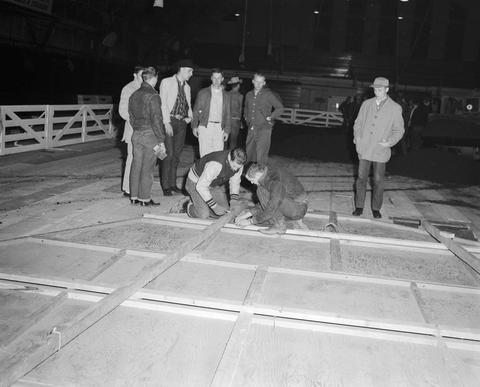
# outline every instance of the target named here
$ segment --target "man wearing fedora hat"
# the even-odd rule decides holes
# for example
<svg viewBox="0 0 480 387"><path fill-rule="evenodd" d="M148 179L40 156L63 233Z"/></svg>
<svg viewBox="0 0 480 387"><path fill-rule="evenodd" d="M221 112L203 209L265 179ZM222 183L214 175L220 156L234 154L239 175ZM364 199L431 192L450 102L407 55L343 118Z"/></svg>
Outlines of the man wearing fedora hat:
<svg viewBox="0 0 480 387"><path fill-rule="evenodd" d="M355 209L352 215L359 216L363 213L367 182L371 165L373 165L373 188L371 205L373 218L381 218L380 210L382 206L383 200L385 166L391 156L391 149L402 137L404 133L404 124L401 106L388 97L389 79L378 76L370 86L374 89L375 96L363 102L354 124L354 141L359 160L358 175L356 183Z"/></svg>
<svg viewBox="0 0 480 387"><path fill-rule="evenodd" d="M238 137L241 125L243 102L244 97L240 92L240 87L242 83L242 78L241 80L238 76L234 76L227 82L231 89L228 93L230 97L231 109L231 127L229 139L229 149L235 149L238 144Z"/></svg>
<svg viewBox="0 0 480 387"><path fill-rule="evenodd" d="M163 121L166 133L165 143L167 156L162 162L161 184L165 196L170 196L174 193L182 193L181 189L176 186L177 169L185 140L187 124L192 121L191 94L190 87L187 82L193 74L193 62L188 59L177 61L176 65L177 73L173 76L162 79L160 86L160 92Z"/></svg>

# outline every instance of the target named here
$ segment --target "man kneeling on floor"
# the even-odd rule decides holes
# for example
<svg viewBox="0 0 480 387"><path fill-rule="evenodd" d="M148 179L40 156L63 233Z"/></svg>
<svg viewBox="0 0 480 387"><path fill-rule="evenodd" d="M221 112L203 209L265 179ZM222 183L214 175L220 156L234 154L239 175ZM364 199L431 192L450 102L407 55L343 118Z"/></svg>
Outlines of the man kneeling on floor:
<svg viewBox="0 0 480 387"><path fill-rule="evenodd" d="M230 206L239 205L239 193L241 177L246 159L246 154L244 150L240 148L231 150L219 151L210 153L197 160L190 169L186 184L186 189L190 196L191 200L187 206L187 214L193 218L206 218L211 217L216 218L223 215L228 212L229 208L225 191L225 184L229 181Z"/></svg>
<svg viewBox="0 0 480 387"><path fill-rule="evenodd" d="M236 217L235 222L237 226L244 227L251 224L258 225L269 225L269 228L260 231L267 234L281 234L286 232L286 221L290 220L295 221L294 225L299 228L303 229L307 229L302 220L306 213L308 205L306 192L304 188L297 178L285 169L253 163L246 173L246 178L253 184L257 185L257 196L259 200L259 204L254 209L246 210Z"/></svg>

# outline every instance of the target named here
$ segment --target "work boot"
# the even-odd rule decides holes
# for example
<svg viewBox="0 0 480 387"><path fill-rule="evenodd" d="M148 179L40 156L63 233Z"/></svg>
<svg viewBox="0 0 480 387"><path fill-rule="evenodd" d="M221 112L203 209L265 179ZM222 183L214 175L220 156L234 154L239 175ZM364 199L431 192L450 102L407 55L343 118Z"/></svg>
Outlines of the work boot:
<svg viewBox="0 0 480 387"><path fill-rule="evenodd" d="M275 222L270 228L266 229L260 229L259 231L262 233L267 235L284 234L286 233L287 228L285 223L284 220L283 220Z"/></svg>
<svg viewBox="0 0 480 387"><path fill-rule="evenodd" d="M373 217L376 219L380 219L382 216L379 210L372 210Z"/></svg>
<svg viewBox="0 0 480 387"><path fill-rule="evenodd" d="M353 216L361 216L363 212L363 208L356 207L354 211L352 213Z"/></svg>

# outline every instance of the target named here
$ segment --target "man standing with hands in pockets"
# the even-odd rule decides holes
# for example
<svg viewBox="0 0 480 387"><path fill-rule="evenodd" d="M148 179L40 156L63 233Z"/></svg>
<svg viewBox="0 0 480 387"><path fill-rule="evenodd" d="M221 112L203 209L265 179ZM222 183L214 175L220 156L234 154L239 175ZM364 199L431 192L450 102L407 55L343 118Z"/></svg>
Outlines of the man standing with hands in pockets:
<svg viewBox="0 0 480 387"><path fill-rule="evenodd" d="M163 123L165 127L166 136L165 141L167 156L162 162L161 185L165 196L170 196L174 193L182 193L181 189L176 186L177 169L185 141L186 129L187 124L192 121L191 94L190 87L187 82L193 74L193 62L190 60L182 60L177 63L178 72L174 75L163 79L160 85L160 95L162 106Z"/></svg>
<svg viewBox="0 0 480 387"><path fill-rule="evenodd" d="M367 182L371 165L373 165L373 187L371 207L374 218L381 218L380 211L383 201L385 166L391 156L391 149L402 137L404 133L404 124L401 106L388 97L389 79L382 77L377 77L372 85L375 96L363 102L354 124L354 141L359 160L358 175L356 183L356 191L354 216L360 216L363 212Z"/></svg>

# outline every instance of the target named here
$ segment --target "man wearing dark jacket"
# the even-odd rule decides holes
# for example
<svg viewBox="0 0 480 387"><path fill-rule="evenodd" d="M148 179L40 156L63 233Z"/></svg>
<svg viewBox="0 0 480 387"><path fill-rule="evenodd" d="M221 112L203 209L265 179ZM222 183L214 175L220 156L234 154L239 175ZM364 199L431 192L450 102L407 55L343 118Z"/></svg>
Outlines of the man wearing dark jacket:
<svg viewBox="0 0 480 387"><path fill-rule="evenodd" d="M130 98L128 108L130 120L133 130L132 140L133 150L133 158L130 175L130 199L132 204L139 204L143 206L160 205L151 199L151 190L153 182L153 174L157 156L156 153L161 153L165 156L165 130L162 121L161 103L160 97L154 88L158 80L157 71L152 67L148 67L143 71L142 76L143 82L138 90L133 93Z"/></svg>
<svg viewBox="0 0 480 387"><path fill-rule="evenodd" d="M279 116L283 110L283 106L279 98L269 89L265 87L266 82L264 74L256 73L252 81L254 89L248 92L245 98L244 117L247 124L248 132L246 142L247 160L266 164L270 147L271 136L275 118Z"/></svg>
<svg viewBox="0 0 480 387"><path fill-rule="evenodd" d="M230 96L223 88L222 83L224 79L221 69L213 69L211 75L212 85L199 91L195 103L193 111L192 129L193 133L198 139L200 157L212 152L224 150L224 143L227 139L230 131L231 125Z"/></svg>
<svg viewBox="0 0 480 387"><path fill-rule="evenodd" d="M266 230L259 230L267 234L280 234L285 233L286 229L285 220L294 220L299 228L306 228L302 221L307 211L308 204L306 191L297 178L285 169L253 163L247 171L246 177L251 183L257 185L257 195L260 203L255 209L242 212L234 221L238 226L243 227L251 224L260 225L270 225L271 227Z"/></svg>
<svg viewBox="0 0 480 387"><path fill-rule="evenodd" d="M415 151L420 149L422 145L422 133L427 125L428 121L428 116L429 112L427 107L424 103L419 101L415 101L414 106L411 112L410 117L408 124L410 137L410 143L411 149Z"/></svg>

